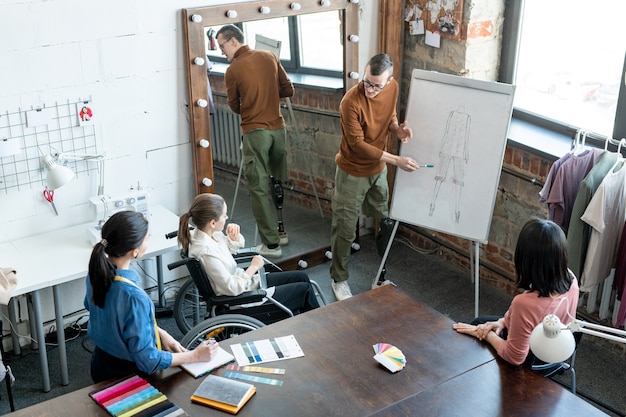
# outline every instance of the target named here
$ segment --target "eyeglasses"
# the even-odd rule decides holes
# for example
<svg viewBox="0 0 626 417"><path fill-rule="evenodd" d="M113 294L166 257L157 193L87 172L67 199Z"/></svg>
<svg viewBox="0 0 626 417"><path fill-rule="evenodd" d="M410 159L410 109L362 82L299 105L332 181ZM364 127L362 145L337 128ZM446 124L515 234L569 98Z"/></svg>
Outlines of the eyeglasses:
<svg viewBox="0 0 626 417"><path fill-rule="evenodd" d="M220 44L218 43L219 48L223 53L224 49L224 45L232 39L232 37L227 39L222 43Z"/></svg>
<svg viewBox="0 0 626 417"><path fill-rule="evenodd" d="M370 81L364 78L363 80L364 86L366 89L368 88L375 92L380 92L384 89L385 85L379 85L371 83Z"/></svg>

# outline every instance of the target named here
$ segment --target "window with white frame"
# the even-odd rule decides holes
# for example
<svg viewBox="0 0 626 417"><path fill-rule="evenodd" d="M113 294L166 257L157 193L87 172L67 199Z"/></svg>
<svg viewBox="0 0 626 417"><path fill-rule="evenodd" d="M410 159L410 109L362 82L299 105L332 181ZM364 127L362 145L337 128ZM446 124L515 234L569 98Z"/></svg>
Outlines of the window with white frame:
<svg viewBox="0 0 626 417"><path fill-rule="evenodd" d="M618 106L620 98L620 85L624 91L624 67L626 47L626 38L620 23L621 16L626 16L626 0L597 0L593 2L577 0L528 0L519 2L507 0L507 6L516 10L509 22L518 28L517 49L513 43L506 46L518 52L502 62L510 79L502 81L515 83L516 87L514 105L517 110L534 114L558 124L585 129L610 137L625 136L624 126L614 126L619 107L623 113L617 120L626 120L626 105Z"/></svg>
<svg viewBox="0 0 626 417"><path fill-rule="evenodd" d="M255 38L257 34L273 39L281 41L280 56L281 62L288 72L294 73L318 75L341 78L343 71L343 51L341 17L338 10L288 17L245 22L237 25L243 30L246 43L252 48L255 49ZM213 62L227 62L219 49L215 38L215 34L221 26L204 28L207 35L207 54Z"/></svg>

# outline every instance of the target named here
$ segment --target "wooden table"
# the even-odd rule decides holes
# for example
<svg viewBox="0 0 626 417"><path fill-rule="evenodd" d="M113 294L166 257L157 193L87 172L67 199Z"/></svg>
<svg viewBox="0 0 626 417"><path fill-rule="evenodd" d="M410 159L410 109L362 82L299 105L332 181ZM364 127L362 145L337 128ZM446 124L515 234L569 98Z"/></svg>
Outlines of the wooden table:
<svg viewBox="0 0 626 417"><path fill-rule="evenodd" d="M409 416L414 415L435 416L566 415L573 410L583 416L606 415L551 380L542 377L523 367L515 367L494 358L492 351L474 338L456 333L452 328L452 321L426 305L416 301L394 286L385 286L234 338L230 343L221 343L228 351L230 344L294 334L306 357L274 362L267 366L287 369L285 375L263 375L285 381L281 387L257 383L257 393L240 412L238 416ZM189 397L201 381L177 369L169 369L151 377L149 381L192 416L220 413L189 402ZM58 416L77 415L106 416L87 395L96 385L17 412L15 416L25 415ZM407 366L393 375L374 360L372 344L387 342L398 346L407 357ZM225 369L220 369L216 373L223 376Z"/></svg>

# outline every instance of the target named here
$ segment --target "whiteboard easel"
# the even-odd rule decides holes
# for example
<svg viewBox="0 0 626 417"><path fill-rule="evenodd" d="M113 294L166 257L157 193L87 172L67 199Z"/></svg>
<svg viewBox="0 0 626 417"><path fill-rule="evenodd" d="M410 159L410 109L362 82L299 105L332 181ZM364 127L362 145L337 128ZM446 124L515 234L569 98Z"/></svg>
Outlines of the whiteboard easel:
<svg viewBox="0 0 626 417"><path fill-rule="evenodd" d="M407 106L406 121L414 134L412 140L401 146L400 155L412 157L423 167L413 172L397 170L389 217L397 221L375 280L379 278L399 222L405 223L456 236L470 241L470 257L475 283L475 311L478 316L479 280L479 243L487 243L507 139L513 101L514 86L415 69L412 74Z"/></svg>
<svg viewBox="0 0 626 417"><path fill-rule="evenodd" d="M474 242L470 241L470 249L469 253L470 257L470 263L472 267L471 275L475 285L475 312L474 316L478 318L479 312L479 242ZM380 279L384 267L400 222L396 220L394 226L384 253L377 273L372 282L372 288L375 288ZM475 254L472 256L472 245L475 245Z"/></svg>

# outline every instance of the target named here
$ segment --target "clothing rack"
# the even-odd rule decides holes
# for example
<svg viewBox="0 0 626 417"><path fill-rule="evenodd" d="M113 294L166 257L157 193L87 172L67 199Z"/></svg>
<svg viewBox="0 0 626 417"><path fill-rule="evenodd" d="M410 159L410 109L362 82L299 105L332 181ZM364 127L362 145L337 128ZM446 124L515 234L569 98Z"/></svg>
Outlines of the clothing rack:
<svg viewBox="0 0 626 417"><path fill-rule="evenodd" d="M600 319L610 319L611 323L615 323L617 319L620 303L615 292L612 288L613 284L615 268L612 268L609 276L591 291L587 293L586 304L586 308L588 313L593 313L597 312ZM573 134L571 148L573 152L578 147L584 147L588 145L587 139L590 139L591 145L598 148L604 148L605 151L618 152L623 156L623 150L626 149L626 138L616 139L591 131L580 128ZM585 304L584 298L582 296L578 306Z"/></svg>

